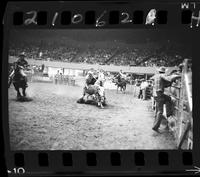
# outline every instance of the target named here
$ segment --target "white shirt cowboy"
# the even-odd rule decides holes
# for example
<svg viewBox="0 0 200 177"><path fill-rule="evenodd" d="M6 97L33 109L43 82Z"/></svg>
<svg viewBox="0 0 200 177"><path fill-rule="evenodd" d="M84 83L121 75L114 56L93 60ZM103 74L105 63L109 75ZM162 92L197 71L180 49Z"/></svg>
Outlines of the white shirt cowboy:
<svg viewBox="0 0 200 177"><path fill-rule="evenodd" d="M102 86L103 86L105 81L105 77L104 73L100 71L98 75L98 80L101 81L102 81Z"/></svg>
<svg viewBox="0 0 200 177"><path fill-rule="evenodd" d="M105 90L104 88L105 76L104 74L101 70L98 75L98 80L96 81L94 85L98 87L99 89L99 94L102 96L104 96Z"/></svg>
<svg viewBox="0 0 200 177"><path fill-rule="evenodd" d="M98 94L99 92L100 96L104 96L105 90L103 86L103 85L100 84L102 81L98 79L95 83L94 85L98 87L99 89Z"/></svg>
<svg viewBox="0 0 200 177"><path fill-rule="evenodd" d="M99 79L103 81L104 79L105 81L105 76L103 72L99 72L98 77Z"/></svg>
<svg viewBox="0 0 200 177"><path fill-rule="evenodd" d="M141 89L142 90L148 87L148 83L149 82L146 81L142 82L140 87Z"/></svg>

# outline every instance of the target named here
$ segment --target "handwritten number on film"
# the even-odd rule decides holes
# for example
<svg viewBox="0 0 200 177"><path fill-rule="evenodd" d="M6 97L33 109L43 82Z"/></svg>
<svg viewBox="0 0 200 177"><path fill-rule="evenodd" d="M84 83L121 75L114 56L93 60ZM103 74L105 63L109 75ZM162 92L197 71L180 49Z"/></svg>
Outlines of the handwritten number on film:
<svg viewBox="0 0 200 177"><path fill-rule="evenodd" d="M97 18L96 23L96 27L100 27L105 25L106 23L106 21L100 21L107 12L106 10Z"/></svg>
<svg viewBox="0 0 200 177"><path fill-rule="evenodd" d="M27 18L24 22L25 25L30 25L31 23L36 24L37 24L36 18L37 16L37 11L30 11L25 14L29 15L33 15L32 16L31 18Z"/></svg>
<svg viewBox="0 0 200 177"><path fill-rule="evenodd" d="M32 16L25 19L24 24L27 25L33 24L37 25L37 19L36 21L37 15L37 11L30 11L25 13L30 16ZM156 9L151 9L148 14L146 18L146 25L154 25L154 24L156 17ZM103 19L105 15L108 12L105 10L97 17L95 26L97 27L101 27L106 25L106 21L104 20ZM121 23L124 24L133 22L133 19L130 18L130 14L127 12L122 12L121 15L122 18ZM83 20L84 19L82 14L74 14L72 18L71 19L71 23L73 24L77 24L82 22ZM53 26L55 26L56 20L59 14L60 13L56 12L55 13L52 19L51 24Z"/></svg>
<svg viewBox="0 0 200 177"><path fill-rule="evenodd" d="M54 15L52 22L52 26L55 26L55 22L58 16L58 12L57 11Z"/></svg>
<svg viewBox="0 0 200 177"><path fill-rule="evenodd" d="M77 24L81 22L83 20L83 16L80 14L75 14L72 18L72 20L71 20L73 24Z"/></svg>
<svg viewBox="0 0 200 177"><path fill-rule="evenodd" d="M147 15L146 19L146 23L144 24L150 24L154 25L154 24L156 17L156 9L151 9Z"/></svg>
<svg viewBox="0 0 200 177"><path fill-rule="evenodd" d="M132 21L130 18L130 17L129 13L125 12L122 12L121 15L124 16L124 19L121 20L121 23L131 23Z"/></svg>

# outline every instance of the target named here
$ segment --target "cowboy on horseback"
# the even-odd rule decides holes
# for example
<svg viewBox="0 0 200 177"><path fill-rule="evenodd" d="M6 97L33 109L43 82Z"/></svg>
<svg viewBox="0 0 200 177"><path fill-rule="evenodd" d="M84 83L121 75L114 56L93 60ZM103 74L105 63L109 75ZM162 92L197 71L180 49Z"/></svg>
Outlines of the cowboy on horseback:
<svg viewBox="0 0 200 177"><path fill-rule="evenodd" d="M119 72L120 79L121 78L122 79L126 79L126 74L123 73L121 69Z"/></svg>
<svg viewBox="0 0 200 177"><path fill-rule="evenodd" d="M126 74L123 73L121 69L118 74L115 76L114 75L115 80L114 81L117 86L117 91L118 93L118 89L119 87L122 92L123 90L125 94L126 86Z"/></svg>
<svg viewBox="0 0 200 177"><path fill-rule="evenodd" d="M12 81L13 83L13 84L17 92L17 96L18 98L22 96L21 95L19 91L19 88L22 88L23 92L23 96L26 96L25 90L28 86L27 81L27 77L25 73L24 74L24 69L25 69L29 66L27 61L25 60L25 56L26 56L24 52L19 55L19 59L14 63L14 68L10 75L9 76L9 83L8 88L10 85Z"/></svg>
<svg viewBox="0 0 200 177"><path fill-rule="evenodd" d="M19 55L19 59L15 62L15 67L19 67L21 70L21 75L26 78L27 77L25 73L24 74L24 69L28 67L29 66L27 61L25 59L26 56L24 52L23 52ZM11 79L14 75L14 70L13 70L9 77L11 77Z"/></svg>

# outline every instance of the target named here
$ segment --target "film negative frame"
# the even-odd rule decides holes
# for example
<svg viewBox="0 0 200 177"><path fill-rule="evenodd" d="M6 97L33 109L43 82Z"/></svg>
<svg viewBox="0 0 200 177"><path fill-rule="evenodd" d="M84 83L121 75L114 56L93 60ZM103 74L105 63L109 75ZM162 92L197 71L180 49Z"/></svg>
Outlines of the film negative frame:
<svg viewBox="0 0 200 177"><path fill-rule="evenodd" d="M7 87L2 87L3 125L4 135L6 166L10 176L20 175L31 176L40 176L47 175L51 176L74 175L124 175L175 174L191 175L192 174L200 175L200 123L198 105L199 102L198 85L199 80L197 52L197 41L196 37L199 33L199 28L197 24L199 23L198 10L200 13L200 5L197 1L191 2L185 2L175 1L171 2L165 1L166 2L153 1L148 3L144 1L140 2L123 1L98 1L94 2L88 1L82 2L74 1L72 2L44 2L16 2L8 3L4 18L4 37L3 60L3 67L2 86L7 85L8 49L9 33L10 29L89 29L111 29L116 28L125 29L129 28L140 29L177 29L186 30L194 42L193 71L193 95L195 95L193 99L193 115L194 119L193 130L194 134L193 139L193 150L107 150L103 151L99 150L69 151L10 151L8 116L8 94ZM165 22L165 17L161 16L160 20L145 26L145 19L150 9L159 9L165 13L167 10L167 22ZM135 23L129 22L125 23L123 18L118 16L126 13L130 15L130 20L132 20L134 11L142 11L144 14L142 22ZM67 24L61 24L61 12L66 11L72 15ZM30 14L37 16L37 18L30 19ZM86 14L89 10L90 14L86 19ZM183 6L182 3L185 3L186 13ZM197 14L191 14L188 10L194 12ZM104 20L100 21L103 14ZM12 14L17 14L14 18ZM95 14L94 19L91 14ZM184 13L186 17L183 20ZM41 12L39 16L37 12ZM48 17L45 20L44 16ZM194 3L196 6L194 9Z"/></svg>

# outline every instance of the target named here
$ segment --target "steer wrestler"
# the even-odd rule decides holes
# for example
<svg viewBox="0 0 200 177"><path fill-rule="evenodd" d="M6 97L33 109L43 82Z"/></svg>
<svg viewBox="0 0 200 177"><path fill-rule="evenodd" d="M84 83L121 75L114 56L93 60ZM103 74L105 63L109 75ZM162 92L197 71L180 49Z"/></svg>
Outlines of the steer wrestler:
<svg viewBox="0 0 200 177"><path fill-rule="evenodd" d="M97 91L99 95L101 98L99 99L105 103L105 93L102 81L100 80L102 79L96 79L91 71L89 71L86 77L85 85L83 89L83 96L76 102L81 103L85 103L84 97L89 93L89 95L93 97L94 99L96 96ZM103 109L103 107L102 103L98 102L98 106L101 106ZM104 100L102 100L103 98Z"/></svg>
<svg viewBox="0 0 200 177"><path fill-rule="evenodd" d="M94 85L96 81L96 80L93 75L93 72L91 71L89 71L86 76L85 85L84 85L82 97L80 98L78 102L82 102L85 95L86 95L86 91L89 87L89 85Z"/></svg>

